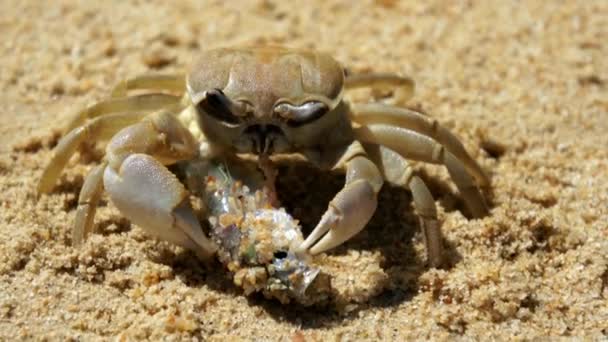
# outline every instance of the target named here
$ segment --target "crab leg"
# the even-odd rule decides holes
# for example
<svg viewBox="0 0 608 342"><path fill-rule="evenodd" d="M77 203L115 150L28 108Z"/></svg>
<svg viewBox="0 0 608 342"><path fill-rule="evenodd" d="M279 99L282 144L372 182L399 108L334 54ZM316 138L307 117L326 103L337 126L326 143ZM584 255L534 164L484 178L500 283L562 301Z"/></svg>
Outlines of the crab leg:
<svg viewBox="0 0 608 342"><path fill-rule="evenodd" d="M80 192L76 214L72 234L72 246L80 246L86 239L92 230L93 226L93 221L98 203L101 197L103 189L103 174L107 164L106 162L93 168L87 176Z"/></svg>
<svg viewBox="0 0 608 342"><path fill-rule="evenodd" d="M462 161L467 171L474 176L479 185L483 187L489 186L489 180L487 176L481 168L476 162L466 151L463 145L454 134L444 127L440 125L438 121L422 114L408 109L380 104L359 104L352 106L351 114L354 121L363 125L374 124L381 124L392 125L408 129L423 134L432 138L441 144L457 158Z"/></svg>
<svg viewBox="0 0 608 342"><path fill-rule="evenodd" d="M383 145L397 152L406 158L425 162L445 165L464 199L469 210L474 217L482 217L489 213L483 197L477 188L472 178L468 173L462 162L451 152L442 145L426 135L404 128L380 124L372 124L355 129L355 134L358 140L368 143L378 144Z"/></svg>
<svg viewBox="0 0 608 342"><path fill-rule="evenodd" d="M180 105L181 98L177 96L165 94L146 94L128 97L113 98L105 101L99 102L75 114L66 127L66 131L70 131L84 124L88 119L92 119L100 116L122 112L149 112L161 109L166 107Z"/></svg>
<svg viewBox="0 0 608 342"><path fill-rule="evenodd" d="M379 145L365 145L366 151L375 164L379 166L385 180L393 184L410 188L412 194L417 214L420 218L420 224L424 239L427 251L428 261L431 267L441 267L444 263L442 239L442 235L439 222L437 218L437 209L432 195L423 180L414 174L414 170L405 158L387 147Z"/></svg>
<svg viewBox="0 0 608 342"><path fill-rule="evenodd" d="M412 79L388 73L372 73L368 74L362 74L346 75L344 85L346 89L354 89L368 87L386 90L391 90L398 89L397 97L399 102L404 102L410 99L414 93L415 84Z"/></svg>
<svg viewBox="0 0 608 342"><path fill-rule="evenodd" d="M163 91L167 91L179 94L183 94L185 90L186 79L185 75L179 74L172 75L145 75L120 82L113 90L111 96L113 98L126 96L129 91L134 90L144 90Z"/></svg>
<svg viewBox="0 0 608 342"><path fill-rule="evenodd" d="M104 116L91 120L85 125L72 130L59 141L52 159L44 170L37 187L39 194L48 193L51 191L65 166L78 147L85 142L107 139L111 138L114 134L124 127L139 121L148 114L142 113L122 113Z"/></svg>
<svg viewBox="0 0 608 342"><path fill-rule="evenodd" d="M316 227L298 249L302 251L308 250L312 255L317 254L338 246L355 235L362 230L371 218L377 206L377 195L383 183L382 177L376 166L363 154L355 154L343 161L346 171L346 180L344 188L338 193L330 203L327 210Z"/></svg>
<svg viewBox="0 0 608 342"><path fill-rule="evenodd" d="M177 118L167 112L157 112L138 123L125 128L116 134L109 143L106 149L108 164L103 176L104 186L115 206L132 222L143 228L150 234L192 250L202 258L210 257L216 250L215 244L206 237L190 205L188 192L176 177L164 166L183 160L194 159L198 153L197 142L188 130L181 124Z"/></svg>

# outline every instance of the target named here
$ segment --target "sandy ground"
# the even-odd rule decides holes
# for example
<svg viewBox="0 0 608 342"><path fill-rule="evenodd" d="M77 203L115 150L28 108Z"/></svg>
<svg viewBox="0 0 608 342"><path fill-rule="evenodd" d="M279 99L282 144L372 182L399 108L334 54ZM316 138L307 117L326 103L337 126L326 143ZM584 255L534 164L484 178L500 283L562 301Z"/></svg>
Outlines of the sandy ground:
<svg viewBox="0 0 608 342"><path fill-rule="evenodd" d="M426 1L422 4L394 1L201 1L182 1L174 5L159 1L1 1L0 5L0 339L178 339L312 340L495 339L527 339L548 336L583 336L593 339L608 339L608 43L608 1ZM170 72L182 70L200 49L245 43L275 43L326 50L354 71L389 71L411 76L417 81L417 92L410 105L429 113L461 137L467 148L492 177L491 216L478 220L467 220L455 188L442 167L418 166L436 198L453 268L433 271L424 266L424 250L408 191L387 187L381 192L378 212L366 230L346 245L323 257L337 293L330 307L306 308L243 295L219 265L204 266L190 253L146 237L141 229L130 225L107 200L102 202L97 218L98 231L80 251L70 247L69 234L78 193L87 170L96 164L89 158L75 158L52 195L36 198L34 187L57 142L60 128L71 113L106 96L116 81L150 71ZM286 206L310 229L343 179L300 166L282 169L281 188Z"/></svg>

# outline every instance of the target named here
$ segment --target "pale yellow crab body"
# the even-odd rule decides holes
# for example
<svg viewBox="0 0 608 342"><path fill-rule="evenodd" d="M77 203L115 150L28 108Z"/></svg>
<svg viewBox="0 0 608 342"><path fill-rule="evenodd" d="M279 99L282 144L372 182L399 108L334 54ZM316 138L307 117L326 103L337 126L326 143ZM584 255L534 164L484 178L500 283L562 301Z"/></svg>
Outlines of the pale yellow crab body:
<svg viewBox="0 0 608 342"><path fill-rule="evenodd" d="M270 170L269 157L280 154L298 154L319 168L341 170L346 173L346 184L330 203L319 223L302 243L291 252L303 257L323 252L343 243L364 228L376 209L377 195L385 181L410 188L419 215L431 266L440 266L445 262L434 200L424 182L415 175L407 159L445 165L462 195L472 216L479 217L488 212L479 188L489 186L488 178L454 135L430 117L411 110L378 103L368 104L347 103L342 96L344 91L360 87L392 87L411 93L414 83L405 77L382 74L346 75L343 67L329 55L320 52L296 50L278 47L257 48L224 48L200 53L187 75L145 76L123 82L114 90L110 99L96 104L78 113L68 127L69 132L58 144L55 155L42 175L38 189L40 193L49 193L73 153L85 142L109 139L104 160L87 177L80 195L74 228L74 242L79 245L92 229L95 207L104 189L120 211L133 222L152 234L193 250L203 257L214 254L218 247L203 232L192 211L188 191L166 167L172 164L203 158L237 159L237 155L248 154L258 158L271 189L275 173ZM137 91L138 95L129 96L131 91Z"/></svg>

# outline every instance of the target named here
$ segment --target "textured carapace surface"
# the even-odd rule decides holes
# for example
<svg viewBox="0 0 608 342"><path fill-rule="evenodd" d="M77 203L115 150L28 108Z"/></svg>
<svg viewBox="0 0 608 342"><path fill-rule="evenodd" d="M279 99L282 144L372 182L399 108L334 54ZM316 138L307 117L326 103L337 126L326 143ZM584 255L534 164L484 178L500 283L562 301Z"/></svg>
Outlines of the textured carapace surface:
<svg viewBox="0 0 608 342"><path fill-rule="evenodd" d="M330 56L321 52L315 53L307 51L290 50L280 47L244 48L224 48L212 50L202 53L197 57L187 78L187 83L191 97L211 89L220 89L232 99L237 101L244 99L250 101L254 109L254 115L258 117L271 114L275 104L283 100L288 100L297 105L312 98L318 98L333 104L337 103L342 90L344 78L344 71L341 65Z"/></svg>

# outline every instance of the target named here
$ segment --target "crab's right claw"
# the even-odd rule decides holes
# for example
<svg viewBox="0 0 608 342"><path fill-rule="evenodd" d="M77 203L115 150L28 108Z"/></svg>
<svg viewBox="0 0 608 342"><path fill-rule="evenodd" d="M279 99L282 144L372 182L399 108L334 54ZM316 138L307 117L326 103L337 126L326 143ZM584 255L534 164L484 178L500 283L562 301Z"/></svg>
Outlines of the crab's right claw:
<svg viewBox="0 0 608 342"><path fill-rule="evenodd" d="M305 250L309 250L310 254L314 255L328 250L341 244L361 231L371 218L376 208L377 202L373 187L367 181L359 180L349 184L341 191L336 196L330 203L328 209L325 213L316 227L299 248L301 253Z"/></svg>
<svg viewBox="0 0 608 342"><path fill-rule="evenodd" d="M151 156L143 154L133 154L126 158L117 170L110 167L106 168L104 175L104 186L115 206L132 222L145 229L148 233L196 252L199 257L206 259L213 255L217 249L216 245L205 235L191 207L187 192L177 178L163 165Z"/></svg>

